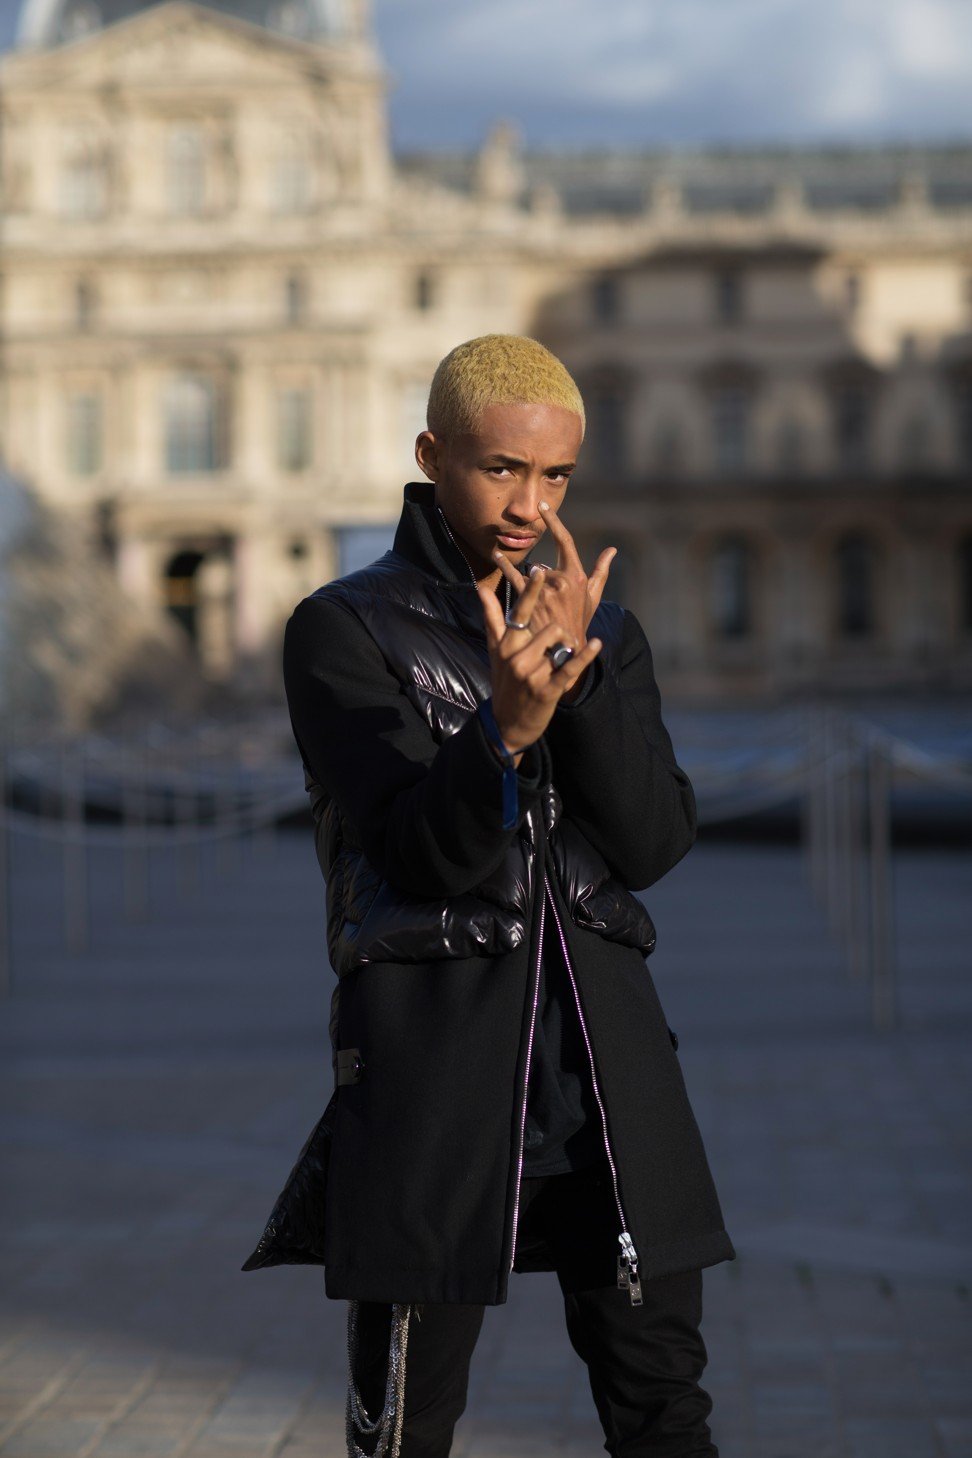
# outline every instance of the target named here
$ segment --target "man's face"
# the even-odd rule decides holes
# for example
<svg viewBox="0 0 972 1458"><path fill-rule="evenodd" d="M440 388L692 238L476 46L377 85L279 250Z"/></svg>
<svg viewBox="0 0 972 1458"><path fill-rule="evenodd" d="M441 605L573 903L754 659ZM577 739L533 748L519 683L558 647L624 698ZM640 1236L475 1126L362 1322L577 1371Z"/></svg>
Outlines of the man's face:
<svg viewBox="0 0 972 1458"><path fill-rule="evenodd" d="M542 499L559 511L584 434L580 416L562 406L547 404L491 405L484 410L475 429L446 439L423 431L416 440L416 460L426 476L436 484L436 500L478 579L496 587L502 574L491 554L499 547L517 567L547 529L537 505Z"/></svg>

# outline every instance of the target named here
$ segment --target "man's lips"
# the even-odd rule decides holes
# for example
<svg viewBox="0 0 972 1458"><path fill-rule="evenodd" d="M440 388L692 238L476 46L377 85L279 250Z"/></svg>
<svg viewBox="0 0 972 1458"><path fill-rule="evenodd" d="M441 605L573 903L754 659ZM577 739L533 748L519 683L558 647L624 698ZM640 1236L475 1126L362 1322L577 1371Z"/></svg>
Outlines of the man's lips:
<svg viewBox="0 0 972 1458"><path fill-rule="evenodd" d="M520 535L508 534L501 532L496 532L497 539L505 545L514 548L523 548L533 545L539 538L535 535Z"/></svg>

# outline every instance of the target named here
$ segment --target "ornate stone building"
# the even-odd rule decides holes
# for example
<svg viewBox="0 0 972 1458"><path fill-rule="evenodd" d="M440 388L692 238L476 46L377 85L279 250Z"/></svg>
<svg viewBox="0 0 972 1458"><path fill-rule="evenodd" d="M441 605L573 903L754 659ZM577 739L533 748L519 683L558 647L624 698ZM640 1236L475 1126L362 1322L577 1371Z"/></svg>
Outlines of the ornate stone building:
<svg viewBox="0 0 972 1458"><path fill-rule="evenodd" d="M609 541L622 547L609 590L638 610L652 639L667 697L764 699L815 688L959 689L972 682L972 149L691 153L602 156L522 155L510 127L499 127L477 156L391 157L384 112L385 78L362 0L225 0L205 8L175 0L26 0L16 48L0 62L3 225L1 446L7 466L67 515L96 526L128 592L179 617L213 678L245 674L276 685L282 624L298 596L383 549L398 513L433 366L455 342L490 329L535 333L564 357L584 387L590 430L566 514L587 558Z"/></svg>

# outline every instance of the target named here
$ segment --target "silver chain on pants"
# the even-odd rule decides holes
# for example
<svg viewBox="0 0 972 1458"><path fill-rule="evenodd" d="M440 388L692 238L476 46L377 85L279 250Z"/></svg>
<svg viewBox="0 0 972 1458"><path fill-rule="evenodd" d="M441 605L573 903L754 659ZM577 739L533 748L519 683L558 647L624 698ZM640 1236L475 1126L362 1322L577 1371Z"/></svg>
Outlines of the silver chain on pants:
<svg viewBox="0 0 972 1458"><path fill-rule="evenodd" d="M369 1458L358 1445L356 1431L369 1436L377 1432L379 1436L372 1458L399 1458L404 1411L404 1396L407 1343L411 1305L393 1303L392 1307L388 1370L383 1408L378 1417L372 1420L363 1405L355 1380L354 1372L358 1346L357 1320L359 1303L353 1300L348 1302L348 1392L346 1416L347 1450L348 1458Z"/></svg>

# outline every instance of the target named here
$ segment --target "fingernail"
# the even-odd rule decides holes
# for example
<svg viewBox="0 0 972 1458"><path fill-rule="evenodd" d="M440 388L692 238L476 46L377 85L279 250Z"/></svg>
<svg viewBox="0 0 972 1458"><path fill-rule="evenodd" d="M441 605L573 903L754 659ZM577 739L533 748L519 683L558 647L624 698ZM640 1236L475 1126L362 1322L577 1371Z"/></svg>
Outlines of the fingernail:
<svg viewBox="0 0 972 1458"><path fill-rule="evenodd" d="M538 506L542 509L549 509L549 504L545 501L540 501Z"/></svg>

